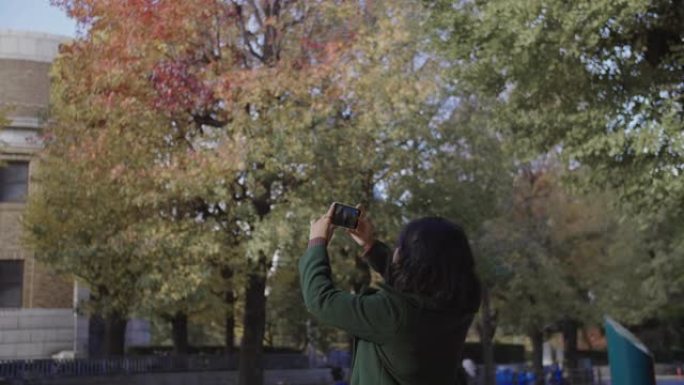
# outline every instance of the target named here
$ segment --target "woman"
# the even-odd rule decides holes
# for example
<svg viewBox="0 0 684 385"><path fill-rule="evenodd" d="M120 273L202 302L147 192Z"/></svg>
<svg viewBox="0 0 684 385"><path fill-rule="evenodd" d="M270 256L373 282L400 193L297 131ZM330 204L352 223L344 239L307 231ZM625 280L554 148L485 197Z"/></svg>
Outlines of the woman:
<svg viewBox="0 0 684 385"><path fill-rule="evenodd" d="M326 214L311 224L309 247L299 263L301 285L306 308L320 321L343 329L355 337L352 362L351 385L448 385L461 382L459 371L465 337L480 303L480 285L474 269L474 262L466 235L460 227L442 218L428 217L412 221L402 230L397 247L392 253L386 245L375 239L371 222L362 214L356 229L346 231L364 250L364 257L372 268L382 274L385 280L378 290L368 290L357 295L335 288L331 278L331 270L326 247L335 228L331 225L332 208Z"/></svg>

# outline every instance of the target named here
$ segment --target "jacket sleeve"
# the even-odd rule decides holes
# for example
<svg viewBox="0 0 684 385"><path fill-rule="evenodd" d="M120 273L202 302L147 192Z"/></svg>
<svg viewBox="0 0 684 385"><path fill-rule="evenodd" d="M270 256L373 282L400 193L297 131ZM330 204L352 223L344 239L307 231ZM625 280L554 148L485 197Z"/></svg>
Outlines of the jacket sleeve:
<svg viewBox="0 0 684 385"><path fill-rule="evenodd" d="M375 241L369 250L368 249L364 255L364 257L372 269L381 274L385 281L388 281L389 271L389 267L392 256L392 251L387 245L379 241Z"/></svg>
<svg viewBox="0 0 684 385"><path fill-rule="evenodd" d="M335 287L332 281L329 260L325 244L314 244L309 247L299 263L300 282L304 300L307 310L321 322L340 328L359 338L377 343L384 343L394 334L399 324L400 314L398 306L386 295L381 292L370 294L355 295Z"/></svg>

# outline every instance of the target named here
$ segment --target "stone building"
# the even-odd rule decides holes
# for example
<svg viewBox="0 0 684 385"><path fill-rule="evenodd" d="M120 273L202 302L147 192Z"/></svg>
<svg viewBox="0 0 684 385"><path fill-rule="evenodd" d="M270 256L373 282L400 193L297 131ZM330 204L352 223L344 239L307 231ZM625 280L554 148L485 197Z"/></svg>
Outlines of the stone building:
<svg viewBox="0 0 684 385"><path fill-rule="evenodd" d="M69 38L49 34L0 30L0 107L9 121L9 126L0 131L0 218L0 359L48 357L60 351L72 351L74 342L73 281L66 277L57 276L35 260L32 254L21 245L22 230L20 219L31 184L29 182L35 153L40 149L39 133L48 108L49 82L49 68L60 44Z"/></svg>

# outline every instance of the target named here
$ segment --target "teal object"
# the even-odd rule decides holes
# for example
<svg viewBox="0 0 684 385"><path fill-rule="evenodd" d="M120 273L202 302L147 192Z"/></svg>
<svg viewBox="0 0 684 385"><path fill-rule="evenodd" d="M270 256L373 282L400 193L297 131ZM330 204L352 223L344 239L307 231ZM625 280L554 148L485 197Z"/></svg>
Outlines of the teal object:
<svg viewBox="0 0 684 385"><path fill-rule="evenodd" d="M608 355L610 367L612 385L655 385L654 361L651 353L634 335L621 325L609 317L605 317L605 325L608 348Z"/></svg>

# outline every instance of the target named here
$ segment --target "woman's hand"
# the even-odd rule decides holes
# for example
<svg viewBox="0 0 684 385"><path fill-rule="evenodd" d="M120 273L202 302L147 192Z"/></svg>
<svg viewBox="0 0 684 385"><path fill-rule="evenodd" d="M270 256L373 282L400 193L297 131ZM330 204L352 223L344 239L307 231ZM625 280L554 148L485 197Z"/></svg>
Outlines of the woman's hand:
<svg viewBox="0 0 684 385"><path fill-rule="evenodd" d="M309 241L313 240L317 238L322 238L326 240L326 245L330 241L334 228L331 222L332 217L333 213L333 206L331 205L328 211L323 216L316 220L312 220L311 223Z"/></svg>
<svg viewBox="0 0 684 385"><path fill-rule="evenodd" d="M374 228L371 222L366 215L366 212L360 204L355 207L362 211L361 212L356 229L348 229L347 232L357 244L367 250L372 246L375 240L374 233Z"/></svg>

